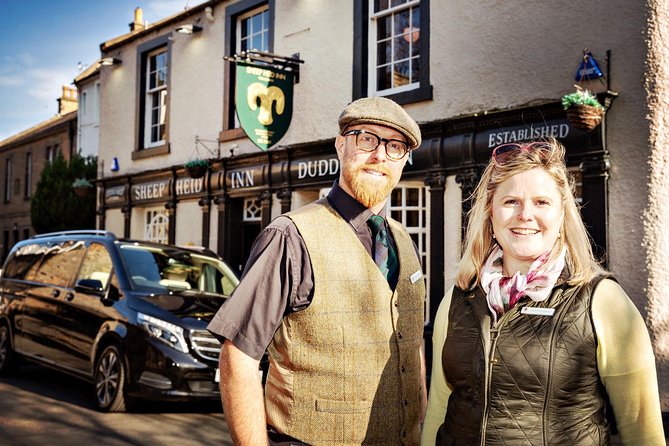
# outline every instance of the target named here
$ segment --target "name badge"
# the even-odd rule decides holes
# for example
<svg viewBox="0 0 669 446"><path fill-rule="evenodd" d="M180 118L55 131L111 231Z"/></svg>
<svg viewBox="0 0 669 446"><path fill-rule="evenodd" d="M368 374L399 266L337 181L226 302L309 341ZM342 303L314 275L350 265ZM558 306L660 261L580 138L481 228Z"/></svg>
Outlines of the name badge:
<svg viewBox="0 0 669 446"><path fill-rule="evenodd" d="M410 276L410 280L412 284L416 283L422 276L422 271L420 270L418 270Z"/></svg>
<svg viewBox="0 0 669 446"><path fill-rule="evenodd" d="M522 307L520 312L523 314L543 316L551 317L555 314L555 310L556 309L552 308L530 307Z"/></svg>

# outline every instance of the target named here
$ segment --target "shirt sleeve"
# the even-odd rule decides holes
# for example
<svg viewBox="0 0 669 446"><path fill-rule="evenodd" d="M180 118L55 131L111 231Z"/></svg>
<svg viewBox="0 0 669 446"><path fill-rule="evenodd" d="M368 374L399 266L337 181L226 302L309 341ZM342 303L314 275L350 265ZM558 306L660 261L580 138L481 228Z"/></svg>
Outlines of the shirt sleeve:
<svg viewBox="0 0 669 446"><path fill-rule="evenodd" d="M313 282L311 266L304 242L292 221L285 217L278 217L260 233L254 243L240 283L209 324L208 329L219 341L230 340L236 347L249 356L260 360L286 313L300 310L308 305L313 291Z"/></svg>
<svg viewBox="0 0 669 446"><path fill-rule="evenodd" d="M442 300L439 306L435 317L433 337L433 343L432 366L428 404L425 420L421 437L421 446L431 446L435 445L437 432L444 420L446 412L449 397L452 391L447 382L443 371L442 360L442 351L446 340L448 323L448 318L452 296L453 288L451 288Z"/></svg>
<svg viewBox="0 0 669 446"><path fill-rule="evenodd" d="M623 445L665 445L654 356L648 332L640 313L620 286L613 280L604 279L598 285L593 295L592 314L598 341L597 358L599 373L610 400Z"/></svg>

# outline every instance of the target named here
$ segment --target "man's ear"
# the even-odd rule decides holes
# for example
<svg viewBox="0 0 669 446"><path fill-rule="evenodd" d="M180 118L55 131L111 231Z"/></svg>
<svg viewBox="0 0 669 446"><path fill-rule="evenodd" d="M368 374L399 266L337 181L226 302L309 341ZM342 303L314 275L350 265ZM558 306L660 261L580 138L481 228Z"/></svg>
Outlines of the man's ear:
<svg viewBox="0 0 669 446"><path fill-rule="evenodd" d="M335 140L335 145L336 151L339 157L341 158L344 149L345 139L342 135L337 135L336 139Z"/></svg>

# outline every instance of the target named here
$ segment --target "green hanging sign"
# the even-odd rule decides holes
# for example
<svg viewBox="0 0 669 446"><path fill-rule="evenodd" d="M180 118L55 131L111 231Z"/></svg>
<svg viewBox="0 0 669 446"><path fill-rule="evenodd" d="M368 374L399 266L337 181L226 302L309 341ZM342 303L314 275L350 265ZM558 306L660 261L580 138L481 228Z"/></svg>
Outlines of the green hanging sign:
<svg viewBox="0 0 669 446"><path fill-rule="evenodd" d="M293 83L293 72L266 66L237 61L235 108L241 126L246 134L254 144L262 150L266 151L278 142L288 130L292 117Z"/></svg>

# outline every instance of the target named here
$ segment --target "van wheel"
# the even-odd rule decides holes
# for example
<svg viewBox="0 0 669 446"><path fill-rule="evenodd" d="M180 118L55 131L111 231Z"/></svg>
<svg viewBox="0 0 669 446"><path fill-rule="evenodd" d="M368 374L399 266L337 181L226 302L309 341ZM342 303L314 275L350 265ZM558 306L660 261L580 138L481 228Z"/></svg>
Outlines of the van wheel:
<svg viewBox="0 0 669 446"><path fill-rule="evenodd" d="M94 378L96 401L99 409L106 412L125 412L131 406L131 399L125 396L127 380L123 354L118 346L114 345L110 345L105 348L96 361Z"/></svg>
<svg viewBox="0 0 669 446"><path fill-rule="evenodd" d="M11 345L10 333L9 328L3 324L0 327L0 375L7 375L16 369L18 362L18 358Z"/></svg>

